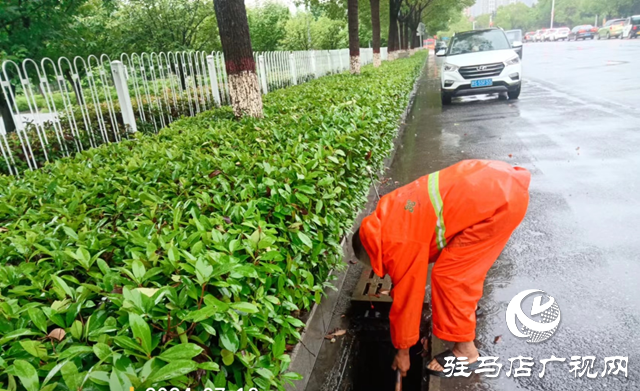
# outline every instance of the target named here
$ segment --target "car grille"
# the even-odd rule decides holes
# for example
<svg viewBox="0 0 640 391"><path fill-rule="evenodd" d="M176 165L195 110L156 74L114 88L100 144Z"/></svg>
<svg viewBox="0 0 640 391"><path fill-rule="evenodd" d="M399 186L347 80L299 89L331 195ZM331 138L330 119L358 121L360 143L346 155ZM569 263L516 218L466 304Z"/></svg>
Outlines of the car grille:
<svg viewBox="0 0 640 391"><path fill-rule="evenodd" d="M472 66L460 67L459 72L463 78L467 79L471 79L489 77L499 76L504 68L504 63L494 63L492 64L488 64Z"/></svg>

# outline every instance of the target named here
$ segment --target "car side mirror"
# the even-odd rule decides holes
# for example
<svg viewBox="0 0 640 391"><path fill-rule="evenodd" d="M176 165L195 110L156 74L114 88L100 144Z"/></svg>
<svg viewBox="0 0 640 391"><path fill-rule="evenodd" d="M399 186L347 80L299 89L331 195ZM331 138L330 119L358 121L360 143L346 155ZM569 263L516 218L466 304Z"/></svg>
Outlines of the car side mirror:
<svg viewBox="0 0 640 391"><path fill-rule="evenodd" d="M442 57L446 56L446 51L445 49L441 49L437 51L436 54L437 57Z"/></svg>
<svg viewBox="0 0 640 391"><path fill-rule="evenodd" d="M512 47L514 48L518 48L523 46L523 43L520 41L515 41L512 43Z"/></svg>

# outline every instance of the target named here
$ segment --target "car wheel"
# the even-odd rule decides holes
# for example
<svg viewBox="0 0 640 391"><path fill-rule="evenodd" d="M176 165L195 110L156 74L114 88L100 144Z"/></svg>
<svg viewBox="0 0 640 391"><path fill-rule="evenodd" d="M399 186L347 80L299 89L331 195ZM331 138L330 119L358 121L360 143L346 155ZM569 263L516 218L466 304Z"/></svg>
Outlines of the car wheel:
<svg viewBox="0 0 640 391"><path fill-rule="evenodd" d="M605 36L606 39L610 39L611 37L610 33L608 31Z"/></svg>
<svg viewBox="0 0 640 391"><path fill-rule="evenodd" d="M600 36L598 33L595 37L596 40L600 40Z"/></svg>
<svg viewBox="0 0 640 391"><path fill-rule="evenodd" d="M516 90L508 92L508 96L510 100L514 100L518 99L521 91L521 84Z"/></svg>
<svg viewBox="0 0 640 391"><path fill-rule="evenodd" d="M441 101L443 106L448 105L450 105L452 102L452 97L450 94L443 92L441 92Z"/></svg>

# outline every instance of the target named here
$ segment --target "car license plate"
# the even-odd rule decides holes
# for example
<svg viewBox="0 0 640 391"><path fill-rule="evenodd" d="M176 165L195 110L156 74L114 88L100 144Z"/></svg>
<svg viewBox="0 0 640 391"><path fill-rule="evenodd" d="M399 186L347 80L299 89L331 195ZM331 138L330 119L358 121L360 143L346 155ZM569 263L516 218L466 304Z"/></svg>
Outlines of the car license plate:
<svg viewBox="0 0 640 391"><path fill-rule="evenodd" d="M472 80L471 83L471 87L473 88L482 87L486 87L494 85L492 79L480 79L478 80Z"/></svg>

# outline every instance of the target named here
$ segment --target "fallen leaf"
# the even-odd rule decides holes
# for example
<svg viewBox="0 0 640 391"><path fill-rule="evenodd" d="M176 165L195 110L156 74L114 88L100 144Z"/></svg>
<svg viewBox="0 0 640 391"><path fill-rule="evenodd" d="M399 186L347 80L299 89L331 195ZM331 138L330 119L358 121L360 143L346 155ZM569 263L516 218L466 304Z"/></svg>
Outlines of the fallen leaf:
<svg viewBox="0 0 640 391"><path fill-rule="evenodd" d="M365 160L369 160L371 158L372 152L373 151L368 151L367 156L366 154Z"/></svg>
<svg viewBox="0 0 640 391"><path fill-rule="evenodd" d="M3 232L8 232L8 229L5 227L0 227L0 232L5 233Z"/></svg>
<svg viewBox="0 0 640 391"><path fill-rule="evenodd" d="M336 339L335 338L331 338L330 342L333 343L337 342L336 341Z"/></svg>
<svg viewBox="0 0 640 391"><path fill-rule="evenodd" d="M356 264L359 263L355 260L349 260L349 263L352 264Z"/></svg>
<svg viewBox="0 0 640 391"><path fill-rule="evenodd" d="M232 222L230 218L225 216L224 215L223 219L227 224L231 224Z"/></svg>
<svg viewBox="0 0 640 391"><path fill-rule="evenodd" d="M380 290L379 294L380 293L382 295L389 295L390 291L388 290Z"/></svg>
<svg viewBox="0 0 640 391"><path fill-rule="evenodd" d="M57 328L53 330L48 334L48 338L57 340L58 342L62 341L65 337L66 333L64 329L60 328Z"/></svg>
<svg viewBox="0 0 640 391"><path fill-rule="evenodd" d="M325 336L325 339L331 340L335 340L336 335L337 336L340 336L346 334L346 330L337 328L338 329L336 329L329 333Z"/></svg>
<svg viewBox="0 0 640 391"><path fill-rule="evenodd" d="M217 176L221 174L223 172L220 170L217 170L213 171L213 172L209 174L209 178L212 178Z"/></svg>
<svg viewBox="0 0 640 391"><path fill-rule="evenodd" d="M511 154L508 155L510 159L511 158L514 156Z"/></svg>
<svg viewBox="0 0 640 391"><path fill-rule="evenodd" d="M500 342L502 337L503 336L500 335L496 336L494 340L494 344L496 344Z"/></svg>
<svg viewBox="0 0 640 391"><path fill-rule="evenodd" d="M577 151L581 148L579 147L577 147L576 150Z"/></svg>
<svg viewBox="0 0 640 391"><path fill-rule="evenodd" d="M346 330L342 329L340 329L336 330L333 334L335 336L340 336L346 334Z"/></svg>

